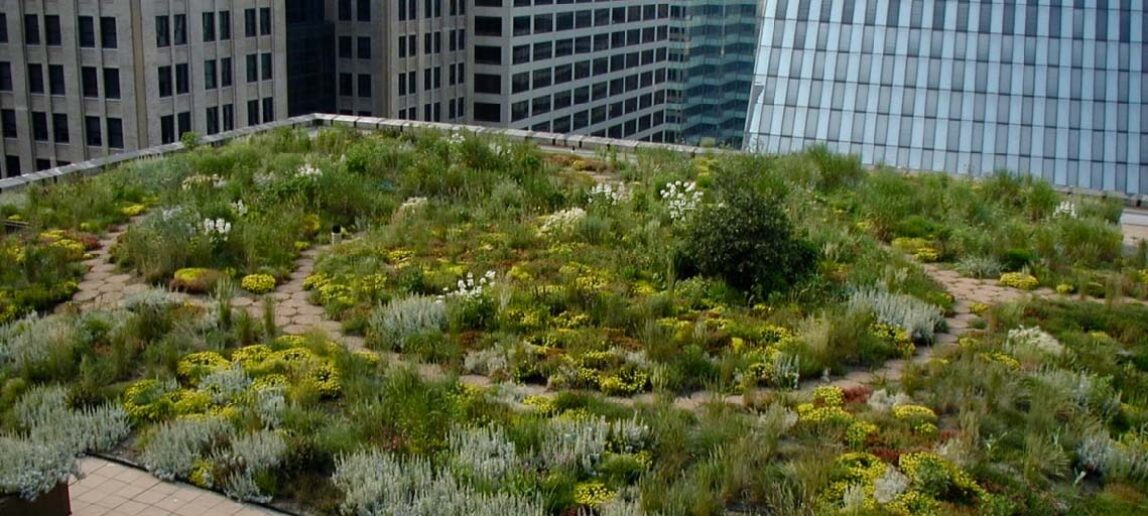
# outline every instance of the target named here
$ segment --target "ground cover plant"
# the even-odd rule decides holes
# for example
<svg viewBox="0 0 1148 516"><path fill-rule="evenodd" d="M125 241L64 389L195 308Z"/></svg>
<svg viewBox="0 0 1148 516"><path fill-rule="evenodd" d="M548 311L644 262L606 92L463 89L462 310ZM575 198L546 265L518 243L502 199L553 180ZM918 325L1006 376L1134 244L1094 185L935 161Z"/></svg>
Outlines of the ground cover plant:
<svg viewBox="0 0 1148 516"><path fill-rule="evenodd" d="M370 134L326 129L313 137L288 130L131 166L72 185L35 189L0 213L30 226L5 238L0 287L0 377L0 440L19 453L0 456L0 491L36 494L68 475L75 454L104 449L136 461L156 475L314 514L719 514L1139 513L1144 511L1147 312L1113 298L1144 293L1143 256L1120 248L1111 205L1050 195L1046 185L1002 175L980 184L941 176L864 172L857 160L818 149L789 156L704 156L692 159L665 152L555 156L528 145L458 134ZM984 331L966 334L954 353L907 371L899 385L793 390L822 375L877 368L937 341L955 302L919 265L930 261L1025 288L1104 293L1110 304L1045 300L978 309ZM117 224L128 224L112 254L121 271L153 286L112 309L51 308L69 297L100 234ZM320 331L287 336L275 325L273 292L289 279L304 282L312 300L370 348L353 352ZM229 297L241 291L267 297L268 317L231 307ZM324 248L306 279L292 270L303 249ZM704 389L706 399L743 393L745 404L674 402ZM433 375L404 361L441 364ZM20 475L36 462L42 475Z"/></svg>

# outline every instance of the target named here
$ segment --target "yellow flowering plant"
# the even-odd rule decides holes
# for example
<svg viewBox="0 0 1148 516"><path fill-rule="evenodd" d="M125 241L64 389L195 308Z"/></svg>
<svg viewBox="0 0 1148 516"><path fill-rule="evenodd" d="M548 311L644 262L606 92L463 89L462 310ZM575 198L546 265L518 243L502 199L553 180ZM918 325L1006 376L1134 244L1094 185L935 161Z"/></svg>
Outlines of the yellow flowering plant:
<svg viewBox="0 0 1148 516"><path fill-rule="evenodd" d="M273 291L276 285L276 281L274 277L268 274L250 274L243 277L240 284L243 289L254 294L264 294Z"/></svg>
<svg viewBox="0 0 1148 516"><path fill-rule="evenodd" d="M1021 272L1008 272L1002 274L998 280L1001 285L1024 290L1032 290L1039 286L1039 280L1033 275Z"/></svg>

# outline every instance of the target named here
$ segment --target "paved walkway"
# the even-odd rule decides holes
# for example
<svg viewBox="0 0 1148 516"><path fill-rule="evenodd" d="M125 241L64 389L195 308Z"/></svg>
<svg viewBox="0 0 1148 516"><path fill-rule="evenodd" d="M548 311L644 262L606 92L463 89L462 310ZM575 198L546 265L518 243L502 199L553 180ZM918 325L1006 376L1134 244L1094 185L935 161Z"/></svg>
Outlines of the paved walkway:
<svg viewBox="0 0 1148 516"><path fill-rule="evenodd" d="M283 514L259 507L235 502L219 494L188 485L164 482L143 471L98 458L86 457L79 461L80 470L85 474L84 479L74 480L69 487L73 516L154 516L166 515L189 516L250 516Z"/></svg>

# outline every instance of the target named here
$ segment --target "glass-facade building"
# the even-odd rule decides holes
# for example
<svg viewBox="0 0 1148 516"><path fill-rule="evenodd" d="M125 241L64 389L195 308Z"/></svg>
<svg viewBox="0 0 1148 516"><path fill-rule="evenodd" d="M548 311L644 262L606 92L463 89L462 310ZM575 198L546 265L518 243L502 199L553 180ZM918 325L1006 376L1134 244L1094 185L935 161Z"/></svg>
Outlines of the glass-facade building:
<svg viewBox="0 0 1148 516"><path fill-rule="evenodd" d="M822 142L837 151L858 154L867 165L881 163L901 168L981 175L1002 169L1036 174L1058 185L1133 194L1148 194L1148 81L1144 80L1148 57L1144 47L1148 31L1143 0L964 0L942 1L908 0L766 0L746 127L745 149L762 152L789 152Z"/></svg>
<svg viewBox="0 0 1148 516"><path fill-rule="evenodd" d="M681 140L692 145L710 140L719 145L742 147L750 87L753 81L759 22L758 9L761 0L686 0L672 10L680 17L680 25L673 28L674 40L682 41L680 51L676 50L674 58L682 63L680 74L681 87L680 102Z"/></svg>

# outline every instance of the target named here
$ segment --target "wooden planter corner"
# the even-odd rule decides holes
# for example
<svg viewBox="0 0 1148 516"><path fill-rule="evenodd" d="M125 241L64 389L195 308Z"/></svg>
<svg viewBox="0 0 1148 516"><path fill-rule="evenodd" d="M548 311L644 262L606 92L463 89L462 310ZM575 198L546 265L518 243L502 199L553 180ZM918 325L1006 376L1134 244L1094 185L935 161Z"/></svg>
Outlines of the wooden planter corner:
<svg viewBox="0 0 1148 516"><path fill-rule="evenodd" d="M50 491L31 501L25 500L18 495L6 495L0 494L0 515L9 516L67 516L71 514L69 490L67 482L62 482Z"/></svg>

